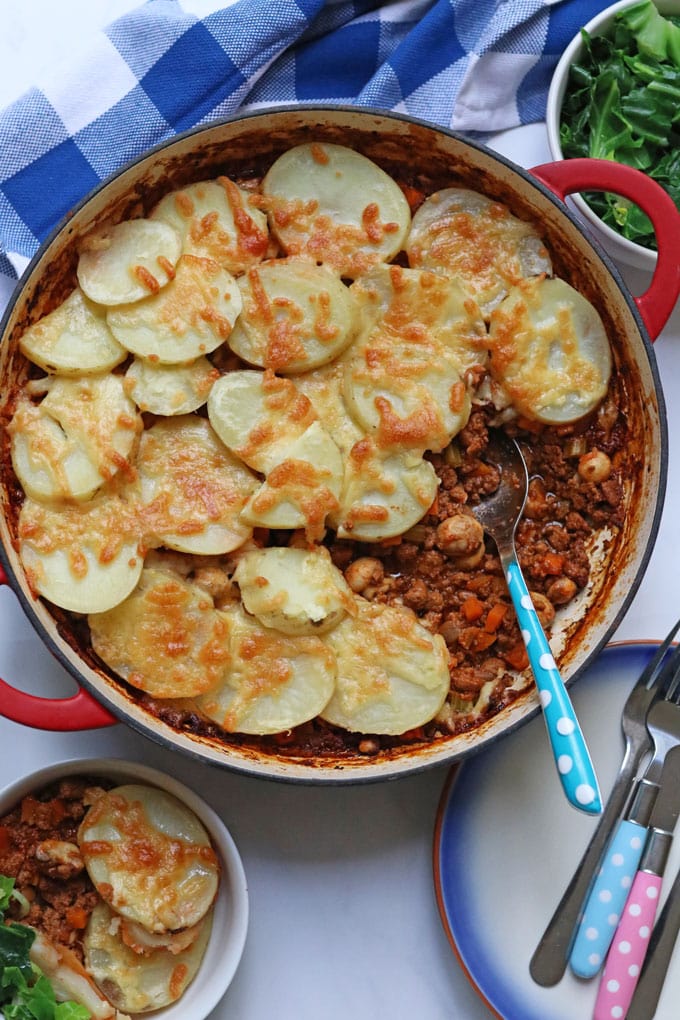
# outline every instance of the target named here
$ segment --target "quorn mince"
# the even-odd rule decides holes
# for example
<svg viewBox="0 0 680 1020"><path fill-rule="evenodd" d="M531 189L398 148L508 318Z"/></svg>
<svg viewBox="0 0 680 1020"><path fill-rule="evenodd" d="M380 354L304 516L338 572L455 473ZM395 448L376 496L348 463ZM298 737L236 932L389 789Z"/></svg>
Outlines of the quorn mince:
<svg viewBox="0 0 680 1020"><path fill-rule="evenodd" d="M61 304L24 332L20 348L33 367L8 412L9 454L22 493L16 540L33 591L67 615L108 674L158 717L181 729L296 756L371 754L406 743L429 742L480 726L528 686L527 658L495 549L471 509L498 487L498 469L484 459L489 428L501 428L519 441L530 471L529 498L517 535L518 556L544 628L588 585L593 544L621 527L629 462L625 393L602 321L591 302L553 272L552 258L535 226L479 192L454 186L431 193L397 180L361 154L342 145L312 142L287 150L257 179L216 178L171 191L138 218L103 226L82 240L73 290Z"/></svg>

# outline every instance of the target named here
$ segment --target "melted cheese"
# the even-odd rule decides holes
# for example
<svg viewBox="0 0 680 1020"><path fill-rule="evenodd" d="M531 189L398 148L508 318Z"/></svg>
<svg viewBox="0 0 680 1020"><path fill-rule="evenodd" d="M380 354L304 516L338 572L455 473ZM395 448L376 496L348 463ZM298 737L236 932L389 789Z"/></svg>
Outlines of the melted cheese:
<svg viewBox="0 0 680 1020"><path fill-rule="evenodd" d="M336 656L338 673L334 694L320 715L330 723L352 731L367 733L399 734L423 724L433 718L444 703L450 684L447 649L442 636L430 634L410 610L357 599L358 614L357 618L347 618L328 634L327 641Z"/></svg>
<svg viewBox="0 0 680 1020"><path fill-rule="evenodd" d="M325 143L308 143L288 150L275 161L264 178L262 187L267 203L272 231L288 255L303 255L332 267L339 275L355 278L377 263L388 261L400 251L409 228L411 219L409 206L400 188L381 168L361 154L343 146Z"/></svg>
<svg viewBox="0 0 680 1020"><path fill-rule="evenodd" d="M146 522L146 540L155 546L160 544L188 553L214 555L230 552L244 543L252 534L252 528L242 520L240 515L249 498L258 487L260 480L243 464L234 458L220 441L208 421L192 414L158 421L142 435L137 459L138 481L134 491L138 492Z"/></svg>
<svg viewBox="0 0 680 1020"><path fill-rule="evenodd" d="M213 384L221 373L205 358L201 357L187 365L164 365L141 358L135 358L125 374L125 390L141 411L161 416L172 416L186 414L198 409L205 403Z"/></svg>
<svg viewBox="0 0 680 1020"><path fill-rule="evenodd" d="M26 493L37 500L88 499L94 492L118 473L131 473L131 454L142 423L134 405L125 392L122 378L112 373L73 378L55 377L45 382L47 395L36 405L27 396L21 396L8 429L12 440L12 458L14 469Z"/></svg>
<svg viewBox="0 0 680 1020"><path fill-rule="evenodd" d="M224 176L212 181L198 182L164 196L152 212L151 219L169 224L180 234L184 253L213 259L230 272L235 273L243 272L264 258L268 244L267 217L257 208L254 197Z"/></svg>
<svg viewBox="0 0 680 1020"><path fill-rule="evenodd" d="M362 313L362 330L345 361L344 396L350 412L360 426L372 435L379 448L386 451L411 450L421 452L442 450L467 422L471 408L470 397L462 373L474 364L482 364L486 357L486 332L475 302L465 296L457 285L435 275L392 266L380 268L352 286Z"/></svg>
<svg viewBox="0 0 680 1020"><path fill-rule="evenodd" d="M317 417L308 398L303 395L290 380L278 377L268 370L263 372L245 370L231 372L223 376L212 387L208 401L208 417L216 433L228 448L254 470L266 474L280 463L293 443L301 437Z"/></svg>
<svg viewBox="0 0 680 1020"><path fill-rule="evenodd" d="M189 698L209 690L222 682L231 664L229 652L229 631L227 619L215 609L211 597L202 589L169 570L147 568L142 572L139 584L126 599L107 612L91 613L88 618L93 648L106 664L135 687L155 697L168 698Z"/></svg>
<svg viewBox="0 0 680 1020"><path fill-rule="evenodd" d="M171 794L157 788L138 784L127 784L107 791L90 808L78 830L78 842L88 873L100 896L115 912L140 924L151 932L176 931L196 924L205 917L212 906L217 892L220 875L219 862L204 826L190 809Z"/></svg>
<svg viewBox="0 0 680 1020"><path fill-rule="evenodd" d="M231 634L232 669L223 685L198 699L196 703L199 710L227 731L257 734L271 734L289 729L315 717L328 701L333 691L336 673L335 658L325 643L317 637L284 635L277 631L263 627L256 619L246 616L240 605L228 611Z"/></svg>
<svg viewBox="0 0 680 1020"><path fill-rule="evenodd" d="M416 212L405 247L411 267L428 269L457 277L476 299L486 315L510 289L526 277L552 273L550 257L534 227L512 215L506 206L474 191L460 188L449 188L429 196Z"/></svg>
<svg viewBox="0 0 680 1020"><path fill-rule="evenodd" d="M106 611L125 599L137 584L143 567L143 551L140 546L137 516L130 506L117 497L103 495L83 504L46 505L27 499L21 510L18 528L21 556L31 588L61 608L80 613Z"/></svg>
<svg viewBox="0 0 680 1020"><path fill-rule="evenodd" d="M333 564L328 551L325 547L306 549L287 547L271 547L263 549L248 551L240 558L233 577L239 586L242 602L246 610L264 625L289 634L321 634L336 626L346 614L354 612L354 597L342 574Z"/></svg>
<svg viewBox="0 0 680 1020"><path fill-rule="evenodd" d="M174 276L174 270L181 251L180 235L166 224L145 219L134 219L100 229L86 237L82 244L77 269L78 281L83 291L92 301L108 306L137 301L159 292Z"/></svg>
<svg viewBox="0 0 680 1020"><path fill-rule="evenodd" d="M20 340L20 348L26 357L46 371L62 375L81 375L110 371L126 358L127 352L116 340L106 324L105 310L87 299L80 288L76 288L63 303L24 332Z"/></svg>
<svg viewBox="0 0 680 1020"><path fill-rule="evenodd" d="M235 279L214 260L184 254L178 261L174 278L161 292L143 300L109 309L106 321L119 343L132 353L163 364L183 364L213 351L228 339L241 308L241 295Z"/></svg>
<svg viewBox="0 0 680 1020"><path fill-rule="evenodd" d="M330 362L350 344L356 331L356 311L348 288L327 268L297 259L278 259L265 262L253 268L239 280L244 309L228 342L232 350L248 363L285 374L304 372Z"/></svg>
<svg viewBox="0 0 680 1020"><path fill-rule="evenodd" d="M99 903L91 914L84 940L85 959L88 968L97 983L117 1009L135 1015L161 1009L177 1001L196 975L204 955L211 929L212 914L200 924L198 938L177 955L161 947L141 956L124 943L117 927L118 918L105 903Z"/></svg>
<svg viewBox="0 0 680 1020"><path fill-rule="evenodd" d="M611 371L611 351L605 329L595 308L580 294L561 279L539 279L528 281L514 289L492 314L490 327L491 373L509 395L514 407L527 417L549 423L561 423L577 420L594 409L606 393Z"/></svg>

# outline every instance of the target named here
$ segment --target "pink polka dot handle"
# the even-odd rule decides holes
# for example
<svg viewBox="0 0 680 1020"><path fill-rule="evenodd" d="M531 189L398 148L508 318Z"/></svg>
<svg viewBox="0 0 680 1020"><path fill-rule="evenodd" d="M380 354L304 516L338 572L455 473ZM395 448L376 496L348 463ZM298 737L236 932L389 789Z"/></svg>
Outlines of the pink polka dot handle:
<svg viewBox="0 0 680 1020"><path fill-rule="evenodd" d="M657 910L662 880L660 876L639 870L634 880L614 939L612 943L598 991L593 1020L623 1020L626 1016L638 979L647 950Z"/></svg>

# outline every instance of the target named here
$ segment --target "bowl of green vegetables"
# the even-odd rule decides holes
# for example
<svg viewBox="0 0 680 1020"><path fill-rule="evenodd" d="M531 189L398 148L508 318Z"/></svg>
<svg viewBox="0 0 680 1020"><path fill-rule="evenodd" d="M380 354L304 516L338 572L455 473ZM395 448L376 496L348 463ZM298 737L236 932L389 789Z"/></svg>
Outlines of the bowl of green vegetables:
<svg viewBox="0 0 680 1020"><path fill-rule="evenodd" d="M620 0L589 21L567 47L556 67L547 101L546 120L550 150L555 160L583 157L612 160L634 166L656 180L680 206L680 0ZM634 267L652 271L656 263L656 240L650 220L633 201L607 192L589 192L572 197L579 214L596 230L603 245L612 257Z"/></svg>

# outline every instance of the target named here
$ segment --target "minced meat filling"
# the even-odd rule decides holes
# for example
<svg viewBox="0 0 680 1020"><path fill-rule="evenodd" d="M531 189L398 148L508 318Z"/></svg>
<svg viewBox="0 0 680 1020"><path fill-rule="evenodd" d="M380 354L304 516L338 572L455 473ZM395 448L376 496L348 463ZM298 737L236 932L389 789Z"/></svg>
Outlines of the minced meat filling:
<svg viewBox="0 0 680 1020"><path fill-rule="evenodd" d="M7 920L19 920L38 929L52 942L69 947L83 961L82 939L89 917L99 899L85 868L77 846L77 833L80 823L101 786L98 781L85 778L65 779L36 794L25 796L15 808L0 819L0 874L15 878L15 887L29 902L29 912L21 917L19 901L12 900L7 912Z"/></svg>

